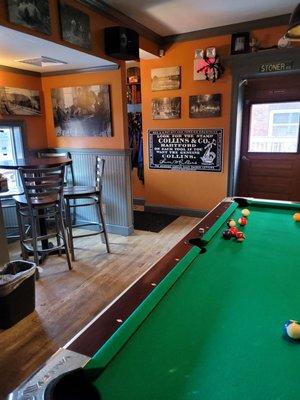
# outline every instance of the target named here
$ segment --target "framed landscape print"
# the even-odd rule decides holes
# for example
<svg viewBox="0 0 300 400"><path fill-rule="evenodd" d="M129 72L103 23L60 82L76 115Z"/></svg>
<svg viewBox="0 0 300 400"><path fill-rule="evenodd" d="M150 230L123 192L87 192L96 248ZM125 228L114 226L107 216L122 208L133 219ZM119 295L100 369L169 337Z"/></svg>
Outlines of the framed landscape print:
<svg viewBox="0 0 300 400"><path fill-rule="evenodd" d="M180 75L180 67L176 66L176 67L161 68L153 69L151 71L151 85L152 91L154 91L180 89L181 82Z"/></svg>
<svg viewBox="0 0 300 400"><path fill-rule="evenodd" d="M181 117L181 97L165 97L163 98L158 98L152 99L152 119L158 120L163 119L177 119Z"/></svg>
<svg viewBox="0 0 300 400"><path fill-rule="evenodd" d="M40 92L36 90L31 90L19 88L5 87L0 87L0 114L8 116L20 115L29 116L41 116Z"/></svg>
<svg viewBox="0 0 300 400"><path fill-rule="evenodd" d="M111 109L110 104L110 86L105 84L103 85L96 85L72 87L52 89L51 93L53 110L54 124L57 136L98 137L112 137Z"/></svg>
<svg viewBox="0 0 300 400"><path fill-rule="evenodd" d="M59 4L60 12L60 18L62 38L66 41L80 47L87 49L91 49L91 44L90 21L88 15L73 7L61 1Z"/></svg>
<svg viewBox="0 0 300 400"><path fill-rule="evenodd" d="M189 96L189 117L192 118L215 117L219 117L221 114L221 94L200 94L202 95Z"/></svg>
<svg viewBox="0 0 300 400"><path fill-rule="evenodd" d="M21 25L34 30L50 35L51 33L51 25L50 18L49 5L48 0L7 0L9 21L16 24Z"/></svg>

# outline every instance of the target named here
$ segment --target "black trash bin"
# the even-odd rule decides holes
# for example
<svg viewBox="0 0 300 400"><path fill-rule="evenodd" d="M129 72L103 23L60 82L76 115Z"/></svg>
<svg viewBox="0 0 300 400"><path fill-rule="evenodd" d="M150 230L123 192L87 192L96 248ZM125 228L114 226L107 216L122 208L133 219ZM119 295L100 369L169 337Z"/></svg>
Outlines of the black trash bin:
<svg viewBox="0 0 300 400"><path fill-rule="evenodd" d="M9 328L35 310L35 275L36 267L35 263L24 261L14 261L4 265L0 270L0 328L3 329Z"/></svg>

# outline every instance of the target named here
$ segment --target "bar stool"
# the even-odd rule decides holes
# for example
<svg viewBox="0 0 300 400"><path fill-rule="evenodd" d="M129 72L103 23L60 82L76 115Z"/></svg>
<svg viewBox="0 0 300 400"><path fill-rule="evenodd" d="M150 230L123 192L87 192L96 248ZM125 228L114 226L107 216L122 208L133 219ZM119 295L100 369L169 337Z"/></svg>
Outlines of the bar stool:
<svg viewBox="0 0 300 400"><path fill-rule="evenodd" d="M87 187L89 186L74 186L64 187L63 193L66 203L66 215L69 234L69 241L72 260L75 261L74 242L74 238L79 238L97 235L100 234L102 239L102 243L105 243L107 252L110 253L110 249L107 234L102 205L102 187L104 170L105 160L98 156L96 156L95 173L95 186ZM74 215L76 208L83 207L88 206L95 206L98 217L98 221L86 221L82 223L72 223L72 210ZM96 232L73 235L73 228L87 227L88 226L95 226L99 229ZM77 200L81 200L82 202L77 202Z"/></svg>
<svg viewBox="0 0 300 400"><path fill-rule="evenodd" d="M23 258L28 259L28 252L33 250L34 260L37 265L39 265L39 253L41 255L57 251L60 253L64 249L66 254L68 266L70 270L72 269L69 252L63 217L63 207L64 209L63 199L64 171L65 167L61 165L57 167L43 168L18 168L23 185L24 195L18 196L14 196L14 200L16 201L18 221L20 229L20 240ZM26 234L23 228L23 218L28 218L31 228L31 235ZM48 233L46 227L47 220L51 218L55 223L55 232ZM56 238L57 242L56 246L49 246L48 241L51 238ZM38 246L38 242L42 242L42 246Z"/></svg>

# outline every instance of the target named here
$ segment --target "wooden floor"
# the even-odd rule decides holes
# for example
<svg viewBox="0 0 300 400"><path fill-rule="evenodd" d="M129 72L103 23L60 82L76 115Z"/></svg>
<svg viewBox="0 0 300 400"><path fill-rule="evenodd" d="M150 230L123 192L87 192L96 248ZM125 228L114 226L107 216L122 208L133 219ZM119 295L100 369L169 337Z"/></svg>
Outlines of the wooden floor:
<svg viewBox="0 0 300 400"><path fill-rule="evenodd" d="M181 216L159 233L137 231L129 237L124 237L117 235L109 235L112 254L106 254L105 247L98 236L80 239L75 243L77 260L73 265L73 271L68 270L65 257L51 256L43 266L41 277L36 283L36 311L8 330L0 330L0 399L3 398L35 370L60 347L65 344L99 312L173 246L198 223L200 219ZM18 257L19 250L15 243L10 249L12 258Z"/></svg>

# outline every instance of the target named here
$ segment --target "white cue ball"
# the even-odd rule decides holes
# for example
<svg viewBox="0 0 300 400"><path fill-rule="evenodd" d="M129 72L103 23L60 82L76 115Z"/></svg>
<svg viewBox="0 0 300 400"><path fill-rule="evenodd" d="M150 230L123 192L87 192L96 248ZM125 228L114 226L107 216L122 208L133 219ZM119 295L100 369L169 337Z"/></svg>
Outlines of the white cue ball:
<svg viewBox="0 0 300 400"><path fill-rule="evenodd" d="M290 320L285 323L285 329L288 336L293 339L300 339L300 323L294 320Z"/></svg>

